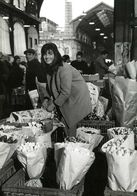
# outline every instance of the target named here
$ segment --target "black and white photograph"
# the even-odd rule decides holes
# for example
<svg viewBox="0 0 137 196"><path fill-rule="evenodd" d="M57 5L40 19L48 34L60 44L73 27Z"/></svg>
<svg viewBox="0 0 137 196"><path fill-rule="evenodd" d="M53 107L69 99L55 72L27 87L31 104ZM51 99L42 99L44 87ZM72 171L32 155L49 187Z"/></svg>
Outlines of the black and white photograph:
<svg viewBox="0 0 137 196"><path fill-rule="evenodd" d="M0 196L137 196L137 34L137 0L0 0Z"/></svg>

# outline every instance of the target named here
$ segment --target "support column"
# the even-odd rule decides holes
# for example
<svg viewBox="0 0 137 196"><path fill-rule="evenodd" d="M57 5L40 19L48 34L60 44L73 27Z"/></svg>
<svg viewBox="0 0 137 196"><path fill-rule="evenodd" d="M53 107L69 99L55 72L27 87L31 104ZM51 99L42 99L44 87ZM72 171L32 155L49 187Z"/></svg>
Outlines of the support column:
<svg viewBox="0 0 137 196"><path fill-rule="evenodd" d="M114 33L115 51L115 64L118 66L123 67L131 58L131 45L133 37L133 29L131 26L131 22L133 19L134 1L135 0L115 0L114 5Z"/></svg>

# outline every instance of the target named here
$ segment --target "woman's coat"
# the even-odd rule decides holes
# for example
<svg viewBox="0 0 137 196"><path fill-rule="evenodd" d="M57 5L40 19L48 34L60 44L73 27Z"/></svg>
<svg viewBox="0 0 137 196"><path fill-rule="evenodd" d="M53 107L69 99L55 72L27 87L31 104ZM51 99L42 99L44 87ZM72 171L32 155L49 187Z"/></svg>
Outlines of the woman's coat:
<svg viewBox="0 0 137 196"><path fill-rule="evenodd" d="M60 66L57 72L52 75L54 76L47 75L47 83L55 104L58 106L69 128L73 126L85 117L91 112L91 104L89 92L87 85L83 78L79 72L79 71L74 68L70 65L64 62L63 66Z"/></svg>

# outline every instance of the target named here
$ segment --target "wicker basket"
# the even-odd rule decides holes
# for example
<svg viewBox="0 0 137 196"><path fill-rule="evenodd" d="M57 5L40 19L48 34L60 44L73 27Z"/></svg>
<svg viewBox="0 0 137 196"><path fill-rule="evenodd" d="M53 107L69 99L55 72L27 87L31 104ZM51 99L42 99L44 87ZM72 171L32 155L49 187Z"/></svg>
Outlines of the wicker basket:
<svg viewBox="0 0 137 196"><path fill-rule="evenodd" d="M68 190L66 191L54 188L42 188L30 187L24 186L25 180L25 174L23 170L24 169L21 169L15 173L7 182L3 184L2 189L2 193L3 191L4 196L82 196L83 190L84 192L84 179L77 185L71 190Z"/></svg>
<svg viewBox="0 0 137 196"><path fill-rule="evenodd" d="M118 191L113 191L107 187L106 187L104 192L104 196L137 196L137 192L132 192Z"/></svg>
<svg viewBox="0 0 137 196"><path fill-rule="evenodd" d="M115 127L115 123L114 121L110 121L96 120L83 120L78 123L78 127L83 127L81 126L88 127L92 127L98 129L102 130L101 131L101 135L105 136L104 137L100 144L99 145L100 148L104 143L108 141L107 130L108 129L114 127Z"/></svg>
<svg viewBox="0 0 137 196"><path fill-rule="evenodd" d="M114 127L115 127L115 122L113 121L97 120L83 120L78 123L78 127L84 126L87 127L92 127L98 129L102 130L101 131L101 134L105 134L107 131L107 129Z"/></svg>
<svg viewBox="0 0 137 196"><path fill-rule="evenodd" d="M84 74L82 75L86 82L90 82L99 80L99 76L100 75L96 74L91 75L93 74L87 75L89 74Z"/></svg>
<svg viewBox="0 0 137 196"><path fill-rule="evenodd" d="M96 80L98 81L93 81L92 83L97 86L101 88L104 88L105 86L105 81L103 80Z"/></svg>
<svg viewBox="0 0 137 196"><path fill-rule="evenodd" d="M13 159L9 159L3 167L4 168L0 169L0 186L8 179L14 174L16 170L15 171L14 163Z"/></svg>

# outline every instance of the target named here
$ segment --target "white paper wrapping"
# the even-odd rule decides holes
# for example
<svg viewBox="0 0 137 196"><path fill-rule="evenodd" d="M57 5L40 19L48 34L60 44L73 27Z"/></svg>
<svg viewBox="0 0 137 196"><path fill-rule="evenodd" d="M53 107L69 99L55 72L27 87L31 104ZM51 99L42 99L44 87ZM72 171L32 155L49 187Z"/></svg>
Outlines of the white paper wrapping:
<svg viewBox="0 0 137 196"><path fill-rule="evenodd" d="M109 186L112 190L117 191L126 191L133 192L136 190L137 186L137 151L133 151L133 153L128 153L122 156L115 153L111 154L107 153L106 154L108 165L108 180Z"/></svg>
<svg viewBox="0 0 137 196"><path fill-rule="evenodd" d="M0 170L2 168L5 163L9 160L15 151L17 147L17 144L10 144L2 142L0 142Z"/></svg>
<svg viewBox="0 0 137 196"><path fill-rule="evenodd" d="M45 110L41 108L37 109L31 110L20 111L14 112L11 113L9 118L7 120L8 122L13 123L15 122L20 123L27 123L35 120L37 121L47 119L49 118L50 119L54 117L54 114L46 111L47 110Z"/></svg>
<svg viewBox="0 0 137 196"><path fill-rule="evenodd" d="M125 191L134 192L137 187L137 151L125 147L125 145L123 137L118 137L110 140L102 146L102 151L106 153L107 160L108 166L108 180L109 186L112 190L117 191Z"/></svg>
<svg viewBox="0 0 137 196"><path fill-rule="evenodd" d="M70 190L72 187L80 182L86 173L89 168L92 164L95 158L94 153L89 151L88 149L81 147L77 147L75 148L71 146L66 146L68 147L65 147L63 152L61 158L57 172L57 180L59 183L61 188L65 190Z"/></svg>
<svg viewBox="0 0 137 196"><path fill-rule="evenodd" d="M115 65L113 63L111 66L110 64L108 71L116 75L117 74L117 70Z"/></svg>
<svg viewBox="0 0 137 196"><path fill-rule="evenodd" d="M28 92L32 105L34 109L37 108L38 104L39 95L37 89L33 90Z"/></svg>
<svg viewBox="0 0 137 196"><path fill-rule="evenodd" d="M37 143L31 143L27 142L27 143L21 145L17 150L17 156L19 160L22 164L27 170L27 172L30 178L37 178L39 179L43 173L44 168L47 156L47 149L45 145Z"/></svg>
<svg viewBox="0 0 137 196"><path fill-rule="evenodd" d="M135 61L133 60L131 61L126 64L126 68L131 79L136 79L136 74L137 76L136 70Z"/></svg>
<svg viewBox="0 0 137 196"><path fill-rule="evenodd" d="M111 92L112 102L112 111L115 116L115 120L116 126L122 126L129 127L133 127L134 121L136 120L137 108L137 84L136 80L134 80L122 77L123 76L118 76L114 78L109 78L109 84Z"/></svg>
<svg viewBox="0 0 137 196"><path fill-rule="evenodd" d="M56 164L57 169L59 164L59 163L61 159L63 151L64 151L64 147L65 148L68 146L75 148L78 147L76 148L83 147L87 149L91 148L90 147L90 144L79 142L75 143L71 142L65 142L67 143L61 142L63 143L55 143L54 146L54 156Z"/></svg>
<svg viewBox="0 0 137 196"><path fill-rule="evenodd" d="M100 91L99 87L96 86L90 82L87 82L87 85L90 93L90 97L92 108L93 111L95 107L96 107L99 95L99 91Z"/></svg>

